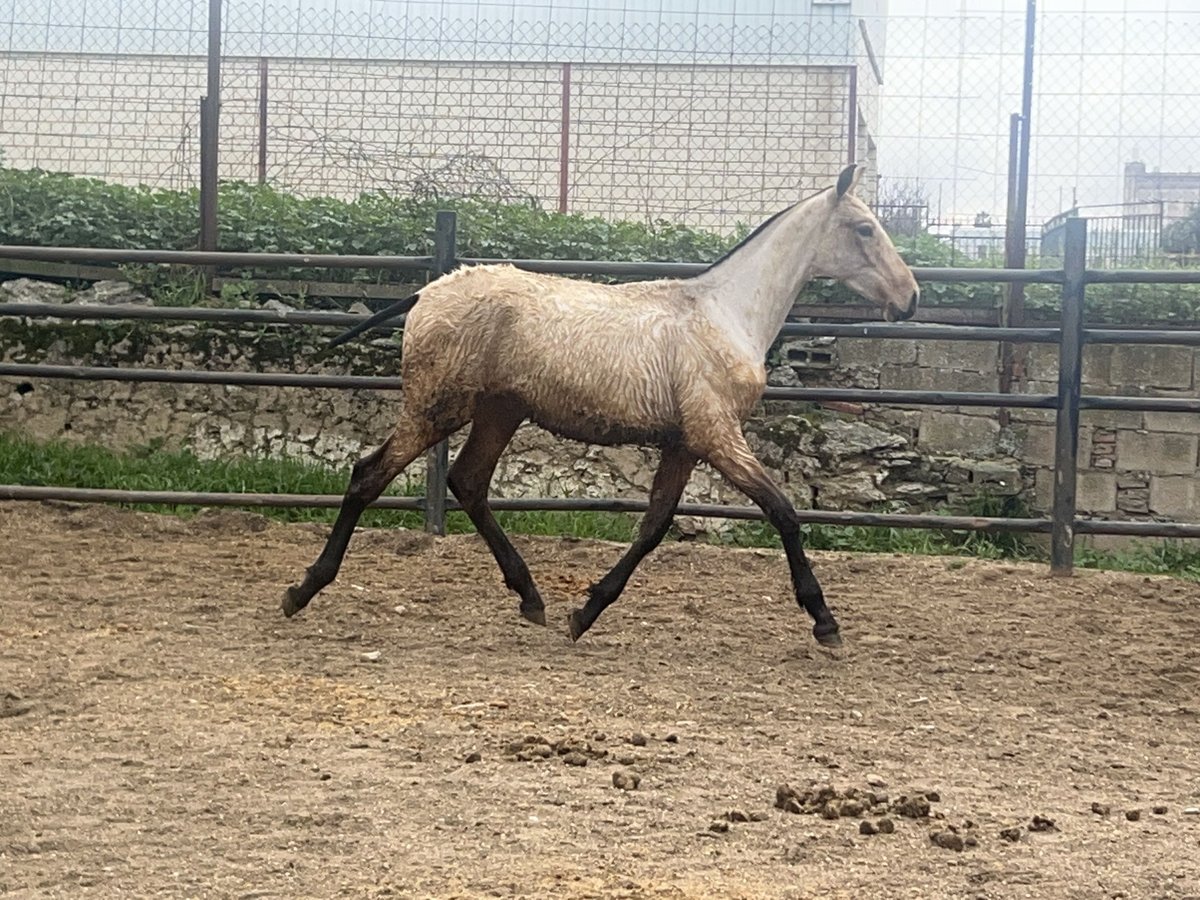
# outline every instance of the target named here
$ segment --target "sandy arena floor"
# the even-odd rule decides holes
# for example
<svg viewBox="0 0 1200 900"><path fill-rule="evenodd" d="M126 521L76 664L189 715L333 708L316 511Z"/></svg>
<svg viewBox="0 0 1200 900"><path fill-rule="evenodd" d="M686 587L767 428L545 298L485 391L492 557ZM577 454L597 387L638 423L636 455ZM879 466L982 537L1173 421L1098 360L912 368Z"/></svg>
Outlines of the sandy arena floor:
<svg viewBox="0 0 1200 900"><path fill-rule="evenodd" d="M1040 565L818 553L813 558L847 642L840 652L820 649L789 593L782 554L673 543L648 558L624 596L577 646L566 638L565 617L585 586L617 559L618 545L516 537L545 595L553 624L545 630L521 621L485 546L474 536L435 540L414 532L360 532L338 581L293 621L281 617L279 597L321 548L325 527L275 525L250 514L215 512L188 521L98 507L2 503L0 519L0 894L16 897L154 897L989 898L1200 898L1200 817L1184 811L1200 805L1200 586L1165 578L1090 572L1054 581ZM776 809L777 784L867 792L867 778L895 832L864 836L852 802L837 819ZM906 818L896 808L919 792L936 792L929 817ZM1055 823L1031 832L1034 815Z"/></svg>

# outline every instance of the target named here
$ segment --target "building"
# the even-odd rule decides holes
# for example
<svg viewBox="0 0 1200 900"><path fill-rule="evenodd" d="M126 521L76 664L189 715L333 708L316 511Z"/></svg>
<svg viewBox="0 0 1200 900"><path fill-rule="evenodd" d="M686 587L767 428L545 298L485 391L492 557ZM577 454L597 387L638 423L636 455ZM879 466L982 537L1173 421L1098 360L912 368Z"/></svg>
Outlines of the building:
<svg viewBox="0 0 1200 900"><path fill-rule="evenodd" d="M1139 160L1126 163L1124 171L1124 203L1129 206L1152 203L1160 205L1165 224L1187 217L1200 202L1200 173L1162 172L1155 170L1148 172L1144 163Z"/></svg>
<svg viewBox="0 0 1200 900"><path fill-rule="evenodd" d="M220 173L223 179L264 180L289 191L350 197L374 190L442 196L473 194L620 219L667 220L725 230L757 220L826 185L852 159L868 167L863 183L868 199L875 187L875 140L886 43L886 0L740 0L675 3L667 13L659 0L628 0L598 11L585 4L488 3L485 19L478 3L425 3L322 6L328 0L308 0L285 13L261 0L228 3L223 49ZM194 6L187 30L128 29L116 34L80 23L22 23L0 47L0 140L7 166L45 168L152 186L190 188L198 182L199 104L206 82L203 0L181 0ZM138 21L155 0L125 0L118 21ZM104 2L80 7L89 18L100 17Z"/></svg>

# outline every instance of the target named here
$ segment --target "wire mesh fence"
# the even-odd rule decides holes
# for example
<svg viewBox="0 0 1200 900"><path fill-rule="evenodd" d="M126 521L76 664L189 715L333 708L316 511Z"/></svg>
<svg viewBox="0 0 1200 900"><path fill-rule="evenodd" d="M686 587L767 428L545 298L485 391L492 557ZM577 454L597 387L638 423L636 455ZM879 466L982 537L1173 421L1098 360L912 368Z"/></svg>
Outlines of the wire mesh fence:
<svg viewBox="0 0 1200 900"><path fill-rule="evenodd" d="M1024 2L964 2L952 11L936 0L894 0L887 9L872 0L735 0L725 3L614 0L568 5L522 0L302 0L287 7L264 0L223 0L219 176L309 196L353 198L365 192L432 198L472 197L624 220L665 220L728 233L827 183L848 160L867 165L866 191L894 226L934 237L953 250L950 264L995 256L1002 249L1009 194L1010 114L1019 111L1026 43ZM1163 204L1158 240L1124 231L1133 211L1114 210L1111 264L1196 251L1187 220L1200 196L1200 176L1188 172L1200 152L1200 109L1189 100L1200 55L1200 9L1193 3L1074 0L1042 3L1035 23L1029 252L1044 251L1041 226L1067 210L1102 204ZM60 170L125 183L179 189L198 186L200 101L205 89L207 0L0 0L0 152L7 167Z"/></svg>

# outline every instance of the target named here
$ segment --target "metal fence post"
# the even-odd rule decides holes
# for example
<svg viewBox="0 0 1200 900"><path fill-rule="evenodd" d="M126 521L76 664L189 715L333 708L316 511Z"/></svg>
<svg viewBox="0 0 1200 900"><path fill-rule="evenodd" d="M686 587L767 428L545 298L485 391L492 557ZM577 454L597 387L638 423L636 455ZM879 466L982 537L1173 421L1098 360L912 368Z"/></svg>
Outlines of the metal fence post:
<svg viewBox="0 0 1200 900"><path fill-rule="evenodd" d="M201 251L215 251L218 245L219 138L220 91L221 79L222 0L208 0L207 91L200 103L200 214L198 244ZM201 269L206 291L211 288L215 267L208 266Z"/></svg>
<svg viewBox="0 0 1200 900"><path fill-rule="evenodd" d="M449 459L448 442L443 440L428 451L425 499L425 531L438 535L444 535L446 530L446 519ZM455 267L457 260L456 231L457 219L455 211L439 210L435 216L434 276L438 277L449 272Z"/></svg>
<svg viewBox="0 0 1200 900"><path fill-rule="evenodd" d="M1086 260L1087 254L1087 220L1078 217L1066 220L1065 227L1064 269L1065 278L1062 290L1061 335L1059 354L1059 375L1051 539L1051 575L1070 575L1073 569L1077 479L1077 459L1081 389Z"/></svg>

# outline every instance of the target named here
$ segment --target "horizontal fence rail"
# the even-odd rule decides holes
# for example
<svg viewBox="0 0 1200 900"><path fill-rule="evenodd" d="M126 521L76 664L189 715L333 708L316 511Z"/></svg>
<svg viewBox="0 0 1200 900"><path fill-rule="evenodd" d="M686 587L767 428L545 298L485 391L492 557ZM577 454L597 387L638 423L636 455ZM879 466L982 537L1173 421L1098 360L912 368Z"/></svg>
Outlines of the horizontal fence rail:
<svg viewBox="0 0 1200 900"><path fill-rule="evenodd" d="M342 502L342 495L270 494L266 493L212 493L173 491L119 490L0 485L0 500L47 500L83 502L110 502L139 504L295 508L337 508ZM1004 518L821 511L804 509L796 512L801 522L810 523L1000 532L1015 531L1034 533L1049 533L1052 520L1041 518ZM621 513L642 513L648 508L648 501L616 498L489 498L489 506L496 511L579 511ZM676 515L757 521L767 519L758 507L712 504L680 503ZM404 511L424 511L427 506L425 497L384 496L371 504L370 508ZM446 499L446 509L456 511L462 509L456 500Z"/></svg>
<svg viewBox="0 0 1200 900"><path fill-rule="evenodd" d="M1086 221L1074 218L1065 222L1063 269L913 268L919 282L1058 284L1063 292L1059 327L1006 327L870 322L841 323L787 322L782 337L906 340L992 341L1016 344L1054 344L1059 347L1060 377L1056 394L795 387L767 387L763 400L785 402L856 402L904 405L1044 409L1057 411L1053 515L1046 518L1009 518L798 510L801 522L861 526L1051 534L1051 572L1071 572L1075 535L1109 535L1198 538L1200 523L1084 520L1075 515L1076 463L1080 413L1103 410L1200 413L1200 398L1083 395L1080 365L1085 344L1151 344L1200 347L1199 330L1084 328L1082 314L1087 284L1200 284L1200 271L1086 269ZM369 268L411 271L436 276L462 265L509 264L534 272L617 278L684 278L705 272L709 265L665 262L492 259L456 256L454 215L438 213L433 256L350 256L319 254L249 253L0 246L0 258L62 262L239 267ZM97 380L311 388L399 390L400 378L285 372L226 372L1 363L0 377ZM86 320L127 320L228 323L233 325L348 328L365 320L365 315L333 311L107 306L87 304L0 303L0 316ZM339 507L341 495L214 493L0 485L0 499L255 507ZM447 510L460 509L445 487L445 443L431 452L425 497L382 497L372 507L423 512L428 529L442 534ZM648 501L610 498L493 498L490 504L500 511L582 511L644 513ZM765 518L757 507L681 503L679 515L756 520ZM385 333L403 328L403 316L375 327Z"/></svg>
<svg viewBox="0 0 1200 900"><path fill-rule="evenodd" d="M22 259L54 262L124 264L160 264L192 266L287 268L368 268L430 272L434 270L434 258L425 256L352 255L160 250L139 250L112 248L40 247L16 245L0 245L0 259Z"/></svg>

